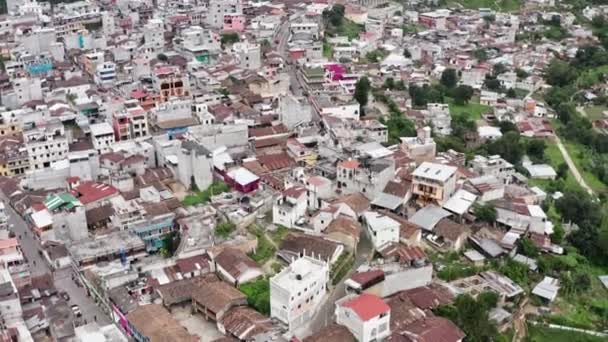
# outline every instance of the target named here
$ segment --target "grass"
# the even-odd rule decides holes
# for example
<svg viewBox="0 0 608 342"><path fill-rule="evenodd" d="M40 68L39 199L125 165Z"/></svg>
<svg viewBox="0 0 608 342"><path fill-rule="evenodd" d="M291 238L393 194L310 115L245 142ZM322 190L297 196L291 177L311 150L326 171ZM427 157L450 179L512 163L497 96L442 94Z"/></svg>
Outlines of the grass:
<svg viewBox="0 0 608 342"><path fill-rule="evenodd" d="M563 141L563 143L573 161L576 165L579 172L589 187L590 187L596 191L601 192L605 191L607 188L607 186L593 174L587 168L589 153L583 145L569 141Z"/></svg>
<svg viewBox="0 0 608 342"><path fill-rule="evenodd" d="M262 229L256 226L250 226L249 231L257 237L258 244L255 253L250 253L249 255L252 259L260 264L263 264L267 261L274 257L276 250L274 246L266 237Z"/></svg>
<svg viewBox="0 0 608 342"><path fill-rule="evenodd" d="M216 228L214 234L218 237L223 238L225 239L229 237L232 232L236 229L236 225L234 223L230 222L226 222L219 224Z"/></svg>
<svg viewBox="0 0 608 342"><path fill-rule="evenodd" d="M482 114L491 109L491 107L484 105L479 104L479 98L473 98L470 102L465 105L460 105L456 104L450 99L448 99L450 113L452 117L463 113L468 113L471 119L476 121L480 119Z"/></svg>
<svg viewBox="0 0 608 342"><path fill-rule="evenodd" d="M350 40L359 38L359 34L363 31L363 26L345 18L344 18L341 25L337 28L337 34L341 36L347 36Z"/></svg>
<svg viewBox="0 0 608 342"><path fill-rule="evenodd" d="M522 4L522 0L471 0L450 0L449 3L454 5L459 4L465 8L472 9L487 8L491 8L495 10L505 12L509 12L518 11Z"/></svg>
<svg viewBox="0 0 608 342"><path fill-rule="evenodd" d="M592 68L581 73L580 74L576 81L576 83L579 89L585 89L602 82L603 75L608 73L608 65L605 65L594 68Z"/></svg>
<svg viewBox="0 0 608 342"><path fill-rule="evenodd" d="M330 43L326 42L323 42L323 56L326 58L331 59L333 56L333 47Z"/></svg>
<svg viewBox="0 0 608 342"><path fill-rule="evenodd" d="M355 259L353 254L349 252L343 252L338 259L334 264L330 272L330 277L332 280L332 284L335 285L339 283L346 275L351 269L354 263Z"/></svg>
<svg viewBox="0 0 608 342"><path fill-rule="evenodd" d="M275 231L269 232L268 234L271 238L278 246L290 232L290 230L282 225L278 225Z"/></svg>
<svg viewBox="0 0 608 342"><path fill-rule="evenodd" d="M585 111L587 115L588 119L592 121L607 118L603 114L604 111L608 111L608 107L606 106L591 106L585 108Z"/></svg>
<svg viewBox="0 0 608 342"><path fill-rule="evenodd" d="M597 342L604 341L604 338L584 334L577 332L554 329L543 326L528 324L528 335L525 340L527 342Z"/></svg>
<svg viewBox="0 0 608 342"><path fill-rule="evenodd" d="M560 164L565 163L563 156L555 143L551 141L547 140L545 152L545 158L547 159L547 163L557 170ZM571 172L569 170L565 180L565 189L581 189L581 187L576 180ZM548 189L553 181L552 180L538 179L529 179L529 186L537 186L544 190Z"/></svg>
<svg viewBox="0 0 608 342"><path fill-rule="evenodd" d="M182 202L186 206L192 206L209 202L211 198L211 196L220 194L229 191L230 187L226 184L222 182L213 182L206 190L202 191L195 190L192 194L186 196Z"/></svg>
<svg viewBox="0 0 608 342"><path fill-rule="evenodd" d="M482 267L478 267L467 261L457 252L451 252L442 254L434 253L429 256L434 265L438 266L437 277L445 281L450 281L471 276L478 273L484 269Z"/></svg>
<svg viewBox="0 0 608 342"><path fill-rule="evenodd" d="M261 313L265 315L270 315L270 290L269 279L265 278L262 278L248 283L241 284L239 288L247 297L248 304L256 310Z"/></svg>

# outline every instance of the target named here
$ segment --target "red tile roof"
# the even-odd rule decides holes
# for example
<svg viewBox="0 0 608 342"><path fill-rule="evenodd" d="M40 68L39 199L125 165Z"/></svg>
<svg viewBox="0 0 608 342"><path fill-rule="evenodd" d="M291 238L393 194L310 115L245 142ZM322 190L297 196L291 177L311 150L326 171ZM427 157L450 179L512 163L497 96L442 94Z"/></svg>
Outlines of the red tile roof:
<svg viewBox="0 0 608 342"><path fill-rule="evenodd" d="M73 193L80 201L84 205L118 194L118 190L111 185L88 181L90 182L85 182L78 186L73 189Z"/></svg>
<svg viewBox="0 0 608 342"><path fill-rule="evenodd" d="M347 307L353 310L359 317L362 321L367 321L382 314L390 312L390 307L380 298L374 295L364 293L339 305Z"/></svg>
<svg viewBox="0 0 608 342"><path fill-rule="evenodd" d="M361 272L357 273L350 277L350 280L357 283L357 284L361 285L361 287L365 288L368 283L371 283L378 280L384 280L384 271L382 270L369 270L371 271Z"/></svg>
<svg viewBox="0 0 608 342"><path fill-rule="evenodd" d="M348 160L346 161L341 162L337 165L340 167L352 169L358 168L360 164L359 161L355 160Z"/></svg>
<svg viewBox="0 0 608 342"><path fill-rule="evenodd" d="M306 190L304 187L298 186L293 186L283 191L283 196L294 198L298 198L303 194L307 191Z"/></svg>

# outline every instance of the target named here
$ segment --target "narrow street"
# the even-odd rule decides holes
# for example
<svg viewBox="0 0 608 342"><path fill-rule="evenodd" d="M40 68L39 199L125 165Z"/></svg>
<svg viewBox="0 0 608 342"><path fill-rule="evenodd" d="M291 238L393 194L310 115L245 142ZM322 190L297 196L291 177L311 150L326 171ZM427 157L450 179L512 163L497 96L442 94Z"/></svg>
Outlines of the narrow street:
<svg viewBox="0 0 608 342"><path fill-rule="evenodd" d="M29 264L32 276L38 276L47 273L53 274L55 286L58 291L66 291L70 297L69 305L78 304L83 315L82 319L91 322L96 318L100 324L109 324L110 320L86 293L86 290L82 287L78 287L72 279L72 269L70 268L59 270L53 273L46 260L41 257L39 253L39 242L33 238L33 234L28 227L26 222L14 210L4 196L1 196L5 203L6 210L8 217L8 222L10 230L14 232L17 237L21 237L20 242L23 253Z"/></svg>
<svg viewBox="0 0 608 342"><path fill-rule="evenodd" d="M556 142L559 149L562 155L574 177L581 187L585 189L590 195L594 195L594 191L590 188L582 177L575 164L571 158L567 150L561 141L560 136L555 135Z"/></svg>
<svg viewBox="0 0 608 342"><path fill-rule="evenodd" d="M302 338L308 336L314 331L318 331L324 327L332 323L334 319L335 306L335 302L346 295L344 282L362 265L369 261L372 256L373 248L371 241L362 233L362 238L357 247L357 251L354 264L350 271L345 275L337 285L330 287L326 300L319 307L310 323L298 330L297 337Z"/></svg>

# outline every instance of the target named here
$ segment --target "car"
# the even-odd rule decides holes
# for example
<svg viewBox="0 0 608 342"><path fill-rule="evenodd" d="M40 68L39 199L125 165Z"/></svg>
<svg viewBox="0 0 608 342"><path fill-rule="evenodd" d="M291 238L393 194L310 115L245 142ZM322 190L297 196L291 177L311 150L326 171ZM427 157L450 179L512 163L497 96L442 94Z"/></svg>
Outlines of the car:
<svg viewBox="0 0 608 342"><path fill-rule="evenodd" d="M75 317L80 318L78 317L82 317L82 313L78 305L72 305L71 308L73 313Z"/></svg>
<svg viewBox="0 0 608 342"><path fill-rule="evenodd" d="M62 292L59 292L59 296L65 300L65 301L69 301L70 299L70 297L68 293L64 291L60 291Z"/></svg>

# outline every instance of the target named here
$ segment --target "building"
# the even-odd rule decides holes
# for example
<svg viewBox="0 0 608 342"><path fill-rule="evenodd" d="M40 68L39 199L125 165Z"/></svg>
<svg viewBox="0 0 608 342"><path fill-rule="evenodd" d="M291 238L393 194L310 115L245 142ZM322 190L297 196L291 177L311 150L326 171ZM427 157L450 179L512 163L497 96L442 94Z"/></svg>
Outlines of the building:
<svg viewBox="0 0 608 342"><path fill-rule="evenodd" d="M446 136L451 134L451 117L448 104L440 103L429 103L427 106L426 119L432 126L435 133L439 135Z"/></svg>
<svg viewBox="0 0 608 342"><path fill-rule="evenodd" d="M142 138L149 135L149 125L146 111L140 106L137 100L132 100L125 102L125 108L124 110L113 113L112 123L116 141L121 141Z"/></svg>
<svg viewBox="0 0 608 342"><path fill-rule="evenodd" d="M514 166L510 163L505 160L498 155L491 156L487 157L479 155L476 155L470 163L473 171L481 175L481 176L492 175L504 182L504 184L509 184L511 181L515 172Z"/></svg>
<svg viewBox="0 0 608 342"><path fill-rule="evenodd" d="M391 309L380 297L370 294L364 294L349 296L336 302L336 322L348 328L358 342L363 342L382 341L390 335L390 317Z"/></svg>
<svg viewBox="0 0 608 342"><path fill-rule="evenodd" d="M29 158L29 163L32 170L44 169L50 167L52 163L66 159L69 151L68 143L63 124L58 121L52 120L42 125L36 126L23 132L24 142Z"/></svg>
<svg viewBox="0 0 608 342"><path fill-rule="evenodd" d="M275 202L273 206L273 223L275 224L282 225L289 228L293 228L304 223L304 218L307 209L306 188L299 186L293 186L283 191L281 195Z"/></svg>
<svg viewBox="0 0 608 342"><path fill-rule="evenodd" d="M127 314L128 325L127 327L130 334L134 341L139 342L165 341L180 342L192 342L196 337L190 334L171 314L169 311L159 304L147 304L139 307L133 311Z"/></svg>
<svg viewBox="0 0 608 342"><path fill-rule="evenodd" d="M373 211L368 211L363 214L366 225L367 232L376 250L380 249L388 243L393 242L398 242L400 234L400 223L386 215Z"/></svg>
<svg viewBox="0 0 608 342"><path fill-rule="evenodd" d="M261 48L259 44L255 43L243 42L233 43L232 49L239 63L238 65L242 68L246 69L257 70L261 68Z"/></svg>
<svg viewBox="0 0 608 342"><path fill-rule="evenodd" d="M327 263L305 256L294 261L287 267L270 279L270 295L271 317L276 319L287 325L290 331L301 326L312 318L314 313L327 291L327 284L329 280L329 268Z"/></svg>
<svg viewBox="0 0 608 342"><path fill-rule="evenodd" d="M211 185L212 181L212 161L211 152L202 145L195 141L191 140L183 140L181 144L177 157L177 175L180 182L187 188L191 188L195 187L199 189L205 189Z"/></svg>
<svg viewBox="0 0 608 342"><path fill-rule="evenodd" d="M112 62L104 62L96 66L94 78L96 84L102 87L109 87L113 86L115 82L117 77L116 72L116 64Z"/></svg>
<svg viewBox="0 0 608 342"><path fill-rule="evenodd" d="M115 142L115 138L114 131L111 125L106 122L101 123L97 123L90 126L91 136L91 140L94 148L98 154L103 154L109 152L112 148Z"/></svg>
<svg viewBox="0 0 608 342"><path fill-rule="evenodd" d="M368 158L361 161L355 160L348 160L337 163L337 184L339 189L348 194L356 192L360 192L369 199L374 199L386 186L386 184L394 178L395 164L393 158L379 158L372 161Z"/></svg>
<svg viewBox="0 0 608 342"><path fill-rule="evenodd" d="M412 174L412 191L414 196L417 196L419 202L424 203L436 203L441 205L449 199L453 195L456 190L456 180L457 168L453 166L427 162L423 162Z"/></svg>
<svg viewBox="0 0 608 342"><path fill-rule="evenodd" d="M241 0L211 0L209 2L206 20L208 25L214 28L223 28L225 21L225 16L228 15L242 14L243 10L243 5Z"/></svg>
<svg viewBox="0 0 608 342"><path fill-rule="evenodd" d="M190 81L187 73L183 72L177 66L157 65L153 71L152 80L152 84L155 91L160 94L160 102L164 102L173 97L185 97L190 95Z"/></svg>
<svg viewBox="0 0 608 342"><path fill-rule="evenodd" d="M192 291L192 307L194 313L200 312L206 319L216 322L221 321L225 314L231 309L235 307L243 306L247 304L247 297L237 289L222 281L208 283L202 285Z"/></svg>
<svg viewBox="0 0 608 342"><path fill-rule="evenodd" d="M213 260L218 276L236 287L242 284L253 280L264 275L263 271L258 264L242 251L234 248L225 248Z"/></svg>
<svg viewBox="0 0 608 342"><path fill-rule="evenodd" d="M409 158L413 159L417 164L425 161L431 161L436 155L436 144L431 135L431 128L427 126L417 130L417 137L401 137L401 149Z"/></svg>

